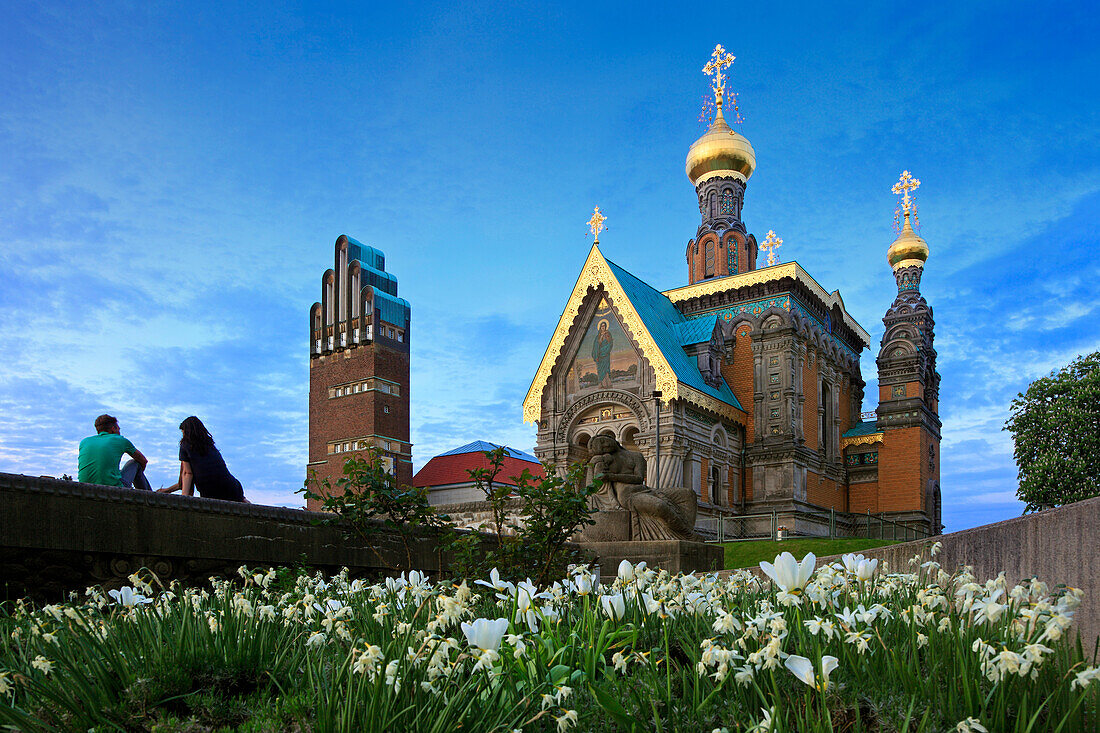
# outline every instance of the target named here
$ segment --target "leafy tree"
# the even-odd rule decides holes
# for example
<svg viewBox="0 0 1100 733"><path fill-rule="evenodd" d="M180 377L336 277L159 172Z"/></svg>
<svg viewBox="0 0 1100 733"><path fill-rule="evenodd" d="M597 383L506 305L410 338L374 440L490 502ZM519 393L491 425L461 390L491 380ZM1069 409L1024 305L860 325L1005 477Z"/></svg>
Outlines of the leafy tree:
<svg viewBox="0 0 1100 733"><path fill-rule="evenodd" d="M319 519L315 523L335 523L343 528L346 536L359 538L387 566L392 565L381 556L371 540L383 526L397 531L406 553L406 566L412 567L410 536L419 529L445 527L450 519L446 515L438 514L430 504L425 491L416 487L399 485L395 476L386 470L376 449L370 447L364 455L353 456L346 461L342 476L337 479L335 490L328 478L320 482L312 475L298 492L320 503L322 511L332 513L331 517Z"/></svg>
<svg viewBox="0 0 1100 733"><path fill-rule="evenodd" d="M1066 367L1034 382L1011 403L1011 415L1006 424L1015 441L1014 455L1019 471L1018 497L1026 503L1025 513L1078 501L1100 495L1100 351L1079 357Z"/></svg>
<svg viewBox="0 0 1100 733"><path fill-rule="evenodd" d="M457 576L472 577L484 576L494 566L503 577L517 579L532 576L539 585L564 576L568 563L579 560L576 549L568 547L568 540L581 526L592 523L587 498L599 488L599 482L586 486L584 465L574 463L562 477L548 469L544 477L536 478L525 468L520 476L512 477L513 485L498 481L507 450L501 447L484 453L490 466L468 470L470 477L485 495L491 510L491 520L479 528L490 536L471 533L454 533L449 544L453 557L453 570ZM515 496L521 503L516 522L508 523L508 501Z"/></svg>

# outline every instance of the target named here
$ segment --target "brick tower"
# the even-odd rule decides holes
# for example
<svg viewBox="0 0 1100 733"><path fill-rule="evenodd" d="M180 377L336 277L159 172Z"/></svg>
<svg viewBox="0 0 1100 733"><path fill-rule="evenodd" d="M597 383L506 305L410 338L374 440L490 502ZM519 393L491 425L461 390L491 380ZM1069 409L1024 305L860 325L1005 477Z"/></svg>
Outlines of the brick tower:
<svg viewBox="0 0 1100 733"><path fill-rule="evenodd" d="M933 312L918 288L929 251L927 244L914 230L911 221L915 216L909 193L920 184L905 171L894 191L902 195L903 223L900 234L888 250L888 258L897 282L898 294L883 319L885 328L877 361L880 396L876 422L884 437L879 463L879 509L926 522L934 534L942 529L939 476L940 420L938 414L939 375L936 370Z"/></svg>
<svg viewBox="0 0 1100 733"><path fill-rule="evenodd" d="M397 278L385 271L385 254L343 234L335 242L334 269L327 270L322 277L322 300L310 308L309 461L306 472L319 480L328 479L334 483L341 476L346 459L370 446L379 449L384 463L403 485L411 485L412 471L409 420L410 304L397 295ZM312 501L306 508L317 509Z"/></svg>

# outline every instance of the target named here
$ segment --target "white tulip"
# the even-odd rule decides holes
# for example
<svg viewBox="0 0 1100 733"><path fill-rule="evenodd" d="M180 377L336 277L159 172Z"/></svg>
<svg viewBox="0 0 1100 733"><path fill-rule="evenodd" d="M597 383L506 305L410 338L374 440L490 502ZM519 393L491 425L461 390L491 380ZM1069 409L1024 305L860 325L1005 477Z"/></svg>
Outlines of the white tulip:
<svg viewBox="0 0 1100 733"><path fill-rule="evenodd" d="M635 567L631 564L629 560L624 559L620 563L617 570L617 577L625 583L628 583L634 579L635 575Z"/></svg>
<svg viewBox="0 0 1100 733"><path fill-rule="evenodd" d="M601 605L605 613L614 620L619 620L625 616L625 600L622 593L613 595L605 595L600 597Z"/></svg>
<svg viewBox="0 0 1100 733"><path fill-rule="evenodd" d="M843 562L845 567L848 572L854 575L861 581L869 580L873 575L878 565L878 559L867 559L861 554L857 555L849 553L843 556Z"/></svg>
<svg viewBox="0 0 1100 733"><path fill-rule="evenodd" d="M819 684L815 672L813 664L809 659L798 655L789 655L784 664L796 677L807 685L823 691L828 688L830 673L838 667L838 658L827 655L822 657L822 668L823 674Z"/></svg>
<svg viewBox="0 0 1100 733"><path fill-rule="evenodd" d="M509 622L504 618L498 618L494 620L479 618L472 622L462 622L461 628L469 644L485 651L496 651L500 646L502 639L508 630Z"/></svg>
<svg viewBox="0 0 1100 733"><path fill-rule="evenodd" d="M593 588L593 579L591 575L586 574L577 576L572 581L578 595L586 595L592 592Z"/></svg>
<svg viewBox="0 0 1100 733"><path fill-rule="evenodd" d="M775 558L774 564L763 560L759 565L762 571L778 586L787 593L796 593L801 591L812 577L817 557L812 553L808 553L799 564L790 552L784 552Z"/></svg>

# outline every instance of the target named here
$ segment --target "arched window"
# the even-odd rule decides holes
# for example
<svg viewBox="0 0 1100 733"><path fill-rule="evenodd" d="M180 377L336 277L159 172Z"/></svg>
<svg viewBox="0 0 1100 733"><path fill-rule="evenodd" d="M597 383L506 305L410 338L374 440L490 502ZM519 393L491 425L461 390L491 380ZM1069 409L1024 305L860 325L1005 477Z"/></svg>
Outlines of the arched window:
<svg viewBox="0 0 1100 733"><path fill-rule="evenodd" d="M705 246L705 260L704 277L711 277L715 275L715 244L713 239L708 239Z"/></svg>
<svg viewBox="0 0 1100 733"><path fill-rule="evenodd" d="M711 469L711 494L712 500L715 504L724 505L725 503L722 488L720 467L714 466Z"/></svg>
<svg viewBox="0 0 1100 733"><path fill-rule="evenodd" d="M830 454L830 444L828 427L832 421L831 397L829 387L823 379L820 385L820 401L819 414L820 418L819 435L819 447L826 455Z"/></svg>

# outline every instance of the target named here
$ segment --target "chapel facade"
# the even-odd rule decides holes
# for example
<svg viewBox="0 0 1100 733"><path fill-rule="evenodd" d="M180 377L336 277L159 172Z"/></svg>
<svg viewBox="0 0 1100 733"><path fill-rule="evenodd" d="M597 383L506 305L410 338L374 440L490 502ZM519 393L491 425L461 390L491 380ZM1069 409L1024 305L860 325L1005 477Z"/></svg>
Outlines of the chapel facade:
<svg viewBox="0 0 1100 733"><path fill-rule="evenodd" d="M871 513L935 535L940 532L938 376L936 371L932 311L918 289L929 247L913 228L909 193L918 182L905 184L901 233L887 252L899 292L883 318L886 329L878 350L879 404L875 414L861 413L865 388L859 356L871 346L871 336L846 309L838 290L827 291L796 262L758 267L761 246L741 218L747 185L756 165L754 147L724 120L720 68L713 124L689 149L685 169L696 193L701 222L686 248L687 285L661 293L602 255L596 238L524 402L524 420L537 422L536 457L558 470L588 458L587 444L596 435L609 435L647 459L647 485L658 488L688 486L697 494L701 524L715 515L762 515L774 511L793 518L792 532L813 535L829 531L823 520L831 509L842 517Z"/></svg>
<svg viewBox="0 0 1100 733"><path fill-rule="evenodd" d="M379 453L383 464L403 486L412 484L409 399L411 305L398 295L398 279L385 269L385 255L380 251L343 234L335 242L334 266L322 275L322 299L310 308L309 461L306 474L320 481L327 479L334 487L348 458L374 447ZM308 501L307 509L317 509L316 502Z"/></svg>

